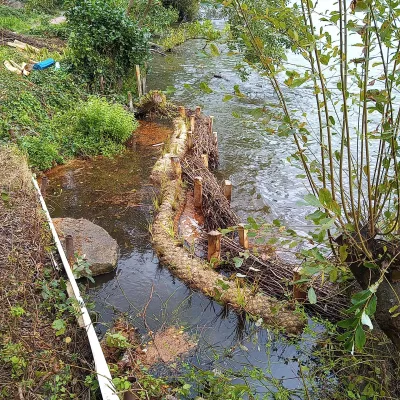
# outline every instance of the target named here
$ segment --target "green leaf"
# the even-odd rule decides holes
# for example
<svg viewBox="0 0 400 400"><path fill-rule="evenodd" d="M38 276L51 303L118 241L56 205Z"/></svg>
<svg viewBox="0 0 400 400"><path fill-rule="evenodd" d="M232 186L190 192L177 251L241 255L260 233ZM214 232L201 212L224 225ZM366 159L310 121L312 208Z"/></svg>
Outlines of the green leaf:
<svg viewBox="0 0 400 400"><path fill-rule="evenodd" d="M9 201L9 194L5 192L1 192L1 197L3 201L3 202L8 203Z"/></svg>
<svg viewBox="0 0 400 400"><path fill-rule="evenodd" d="M311 305L312 304L316 304L317 302L317 297L315 291L311 286L308 291L308 299Z"/></svg>
<svg viewBox="0 0 400 400"><path fill-rule="evenodd" d="M212 56L219 56L220 54L220 52L217 46L213 43L211 43L210 46L210 48Z"/></svg>
<svg viewBox="0 0 400 400"><path fill-rule="evenodd" d="M347 250L348 246L347 245L343 245L339 247L339 257L341 262L345 262L348 256L348 254Z"/></svg>
<svg viewBox="0 0 400 400"><path fill-rule="evenodd" d="M355 347L360 350L362 350L365 344L366 340L366 338L365 333L361 324L359 324L356 330L355 335Z"/></svg>
<svg viewBox="0 0 400 400"><path fill-rule="evenodd" d="M394 306L389 309L389 313L393 314L392 313L400 306L398 305L396 305Z"/></svg>
<svg viewBox="0 0 400 400"><path fill-rule="evenodd" d="M355 326L358 321L358 319L354 317L352 317L347 319L339 321L337 324L337 326L345 329L350 328L354 326Z"/></svg>
<svg viewBox="0 0 400 400"><path fill-rule="evenodd" d="M332 203L332 196L331 191L325 188L320 189L320 190L318 195L320 203L327 207L328 209Z"/></svg>
<svg viewBox="0 0 400 400"><path fill-rule="evenodd" d="M365 310L366 314L370 316L374 315L376 311L377 302L377 298L375 294L371 297L371 298L368 304L368 305ZM389 311L390 313L390 310Z"/></svg>
<svg viewBox="0 0 400 400"><path fill-rule="evenodd" d="M52 327L55 331L56 329L56 336L60 336L61 335L65 332L66 328L66 324L64 320L62 319L57 319L52 323Z"/></svg>
<svg viewBox="0 0 400 400"><path fill-rule="evenodd" d="M307 204L316 207L322 207L322 206L319 200L312 194L307 194L304 198Z"/></svg>
<svg viewBox="0 0 400 400"><path fill-rule="evenodd" d="M234 96L228 94L226 95L225 95L222 101L225 102L227 102L233 98Z"/></svg>
<svg viewBox="0 0 400 400"><path fill-rule="evenodd" d="M217 280L217 285L221 287L224 291L225 290L229 289L230 286L222 280L220 279Z"/></svg>
<svg viewBox="0 0 400 400"><path fill-rule="evenodd" d="M201 82L199 85L200 91L201 89L204 93L208 94L213 93L213 91L208 85L206 82Z"/></svg>
<svg viewBox="0 0 400 400"><path fill-rule="evenodd" d="M234 257L233 259L235 266L235 268L240 268L243 264L244 260L243 259L238 257Z"/></svg>

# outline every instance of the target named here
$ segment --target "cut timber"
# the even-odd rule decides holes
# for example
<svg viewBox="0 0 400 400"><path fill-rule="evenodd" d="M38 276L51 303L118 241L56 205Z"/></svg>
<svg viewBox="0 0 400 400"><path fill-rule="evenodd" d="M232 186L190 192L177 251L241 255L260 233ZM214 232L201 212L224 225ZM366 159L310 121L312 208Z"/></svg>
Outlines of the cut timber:
<svg viewBox="0 0 400 400"><path fill-rule="evenodd" d="M178 109L179 113L182 119L183 117L183 120L186 116L186 112L185 107L181 106L179 106Z"/></svg>
<svg viewBox="0 0 400 400"><path fill-rule="evenodd" d="M193 147L193 130L191 130L187 132L187 146L188 150L191 150Z"/></svg>
<svg viewBox="0 0 400 400"><path fill-rule="evenodd" d="M195 129L195 116L193 115L191 116L190 117L190 131L194 133Z"/></svg>
<svg viewBox="0 0 400 400"><path fill-rule="evenodd" d="M221 253L221 238L222 234L220 232L216 231L212 231L207 234L208 240L208 262L209 262L213 263L214 267L220 261Z"/></svg>
<svg viewBox="0 0 400 400"><path fill-rule="evenodd" d="M194 205L196 209L201 209L202 207L202 178L200 177L196 177L194 180Z"/></svg>
<svg viewBox="0 0 400 400"><path fill-rule="evenodd" d="M67 236L66 234L65 240L66 256L69 263L71 267L74 265L75 261L74 253L74 249L73 236L69 234Z"/></svg>
<svg viewBox="0 0 400 400"><path fill-rule="evenodd" d="M224 194L228 201L231 202L232 196L232 184L230 180L225 180L224 183Z"/></svg>
<svg viewBox="0 0 400 400"><path fill-rule="evenodd" d="M137 85L138 96L141 97L143 95L142 86L141 74L140 70L140 66L138 65L136 65L135 68L136 75Z"/></svg>
<svg viewBox="0 0 400 400"><path fill-rule="evenodd" d="M304 302L307 298L307 294L306 289L304 284L300 284L294 283L293 286L293 297L296 301L300 302ZM301 278L301 267L296 267L293 271L293 281L295 282L300 280Z"/></svg>
<svg viewBox="0 0 400 400"><path fill-rule="evenodd" d="M249 247L248 234L248 230L246 229L244 224L239 224L238 228L239 238L239 242L242 247L247 250Z"/></svg>

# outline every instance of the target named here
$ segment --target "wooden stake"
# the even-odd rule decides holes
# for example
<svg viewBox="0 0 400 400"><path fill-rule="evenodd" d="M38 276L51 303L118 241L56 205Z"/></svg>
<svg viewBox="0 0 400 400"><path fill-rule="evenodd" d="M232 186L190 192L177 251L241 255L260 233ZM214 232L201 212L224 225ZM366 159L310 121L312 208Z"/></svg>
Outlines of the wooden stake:
<svg viewBox="0 0 400 400"><path fill-rule="evenodd" d="M47 189L48 185L48 178L47 176L43 176L43 178L41 180L41 185L40 190L43 198L47 197L46 196Z"/></svg>
<svg viewBox="0 0 400 400"><path fill-rule="evenodd" d="M202 154L202 159L203 163L206 168L209 168L209 158L208 154Z"/></svg>
<svg viewBox="0 0 400 400"><path fill-rule="evenodd" d="M176 178L180 180L181 179L182 171L182 170L179 157L174 156L172 157L171 158L171 164L173 172Z"/></svg>
<svg viewBox="0 0 400 400"><path fill-rule="evenodd" d="M142 88L141 78L140 67L139 65L135 65L135 69L136 75L137 84L138 96L141 97L143 95Z"/></svg>
<svg viewBox="0 0 400 400"><path fill-rule="evenodd" d="M210 116L209 119L210 117L209 126L209 130L211 136L213 133L213 126L214 116Z"/></svg>
<svg viewBox="0 0 400 400"><path fill-rule="evenodd" d="M224 194L228 201L231 202L232 196L232 185L231 181L227 180L225 180L224 183Z"/></svg>
<svg viewBox="0 0 400 400"><path fill-rule="evenodd" d="M187 146L190 151L193 147L193 131L188 131L187 134Z"/></svg>
<svg viewBox="0 0 400 400"><path fill-rule="evenodd" d="M307 294L306 289L304 284L295 284L297 283L293 284L293 296L296 301L300 302L304 302L307 298ZM301 279L301 268L302 267L298 266L294 268L293 273L293 281L295 282Z"/></svg>
<svg viewBox="0 0 400 400"><path fill-rule="evenodd" d="M215 259L214 267L220 259L221 255L221 238L222 234L220 232L216 231L212 231L208 233L208 263Z"/></svg>
<svg viewBox="0 0 400 400"><path fill-rule="evenodd" d="M194 180L194 205L196 209L201 209L202 207L202 178L200 177L195 177Z"/></svg>
<svg viewBox="0 0 400 400"><path fill-rule="evenodd" d="M181 106L178 107L178 108L180 116L184 119L186 118L186 112L185 107Z"/></svg>
<svg viewBox="0 0 400 400"><path fill-rule="evenodd" d="M134 111L133 107L133 103L132 94L129 90L128 95L128 100L129 108L130 112L133 112Z"/></svg>
<svg viewBox="0 0 400 400"><path fill-rule="evenodd" d="M73 236L69 234L70 235L66 235L65 239L66 249L66 256L69 263L71 267L71 269L74 263L74 251Z"/></svg>
<svg viewBox="0 0 400 400"><path fill-rule="evenodd" d="M218 136L217 132L213 132L213 142L215 146L218 146Z"/></svg>
<svg viewBox="0 0 400 400"><path fill-rule="evenodd" d="M195 111L196 115L196 116L200 116L201 112L201 107L199 106L197 106Z"/></svg>
<svg viewBox="0 0 400 400"><path fill-rule="evenodd" d="M194 134L195 128L195 116L193 115L191 116L190 117L190 129Z"/></svg>
<svg viewBox="0 0 400 400"><path fill-rule="evenodd" d="M239 224L238 227L239 238L239 242L242 247L247 250L249 247L248 235L248 231L249 230L245 229L245 224Z"/></svg>
<svg viewBox="0 0 400 400"><path fill-rule="evenodd" d="M142 93L145 94L147 93L147 78L145 74L142 78Z"/></svg>

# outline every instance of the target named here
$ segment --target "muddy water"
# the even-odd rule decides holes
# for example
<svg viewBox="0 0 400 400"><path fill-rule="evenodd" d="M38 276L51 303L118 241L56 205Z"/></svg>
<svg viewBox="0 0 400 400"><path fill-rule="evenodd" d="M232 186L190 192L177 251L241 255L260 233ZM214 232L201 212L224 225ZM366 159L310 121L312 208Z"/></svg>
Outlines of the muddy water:
<svg viewBox="0 0 400 400"><path fill-rule="evenodd" d="M199 343L197 348L187 360L203 368L220 370L228 368L238 371L245 366L256 366L265 369L266 378L261 381L253 381L252 385L258 393L275 390L270 378L278 378L285 387L293 389L301 387L297 374L299 351L279 340L269 331L258 328L243 316L229 310L199 293L191 291L160 264L152 248L149 227L152 218L154 189L149 181L150 170L162 151L157 145L170 130L151 124L141 124L141 134L146 138L138 141L123 155L110 159L99 157L89 161L76 161L55 169L48 174L50 183L48 202L52 217L65 217L86 218L103 227L118 241L121 253L116 271L96 278L95 285L90 288L89 294L99 315L98 331L103 334L117 314L124 312L145 335L142 311L147 302L146 322L154 332L165 326L183 326ZM153 287L154 295L148 299ZM169 375L175 371L168 371Z"/></svg>

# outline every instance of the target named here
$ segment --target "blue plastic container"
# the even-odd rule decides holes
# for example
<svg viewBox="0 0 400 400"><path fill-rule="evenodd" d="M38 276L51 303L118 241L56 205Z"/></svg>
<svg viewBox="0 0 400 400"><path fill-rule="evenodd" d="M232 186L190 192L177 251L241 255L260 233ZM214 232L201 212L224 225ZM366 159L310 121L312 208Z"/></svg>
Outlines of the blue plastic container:
<svg viewBox="0 0 400 400"><path fill-rule="evenodd" d="M51 58L47 59L38 63L34 64L33 69L36 70L43 70L55 64L55 60Z"/></svg>

